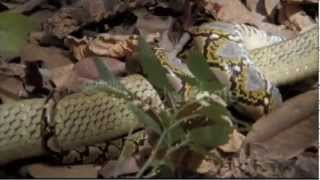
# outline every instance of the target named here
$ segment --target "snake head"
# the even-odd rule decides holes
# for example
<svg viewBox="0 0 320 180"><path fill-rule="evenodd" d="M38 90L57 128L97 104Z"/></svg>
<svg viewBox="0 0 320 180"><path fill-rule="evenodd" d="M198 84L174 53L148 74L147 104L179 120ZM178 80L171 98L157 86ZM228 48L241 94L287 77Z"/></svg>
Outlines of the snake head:
<svg viewBox="0 0 320 180"><path fill-rule="evenodd" d="M279 91L261 72L252 62L249 52L242 44L242 40L236 32L231 30L229 26L219 23L207 23L194 28L190 31L193 35L195 43L201 51L207 62L218 79L222 83L230 90L231 96L231 104L242 113L254 119L255 119L269 112L279 106L282 101Z"/></svg>

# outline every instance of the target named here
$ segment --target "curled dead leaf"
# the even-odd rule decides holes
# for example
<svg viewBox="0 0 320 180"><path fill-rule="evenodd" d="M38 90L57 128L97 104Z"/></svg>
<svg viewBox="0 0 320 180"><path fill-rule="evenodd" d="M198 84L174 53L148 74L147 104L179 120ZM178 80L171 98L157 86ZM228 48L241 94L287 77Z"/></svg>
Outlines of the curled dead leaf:
<svg viewBox="0 0 320 180"><path fill-rule="evenodd" d="M84 60L79 62L74 65L74 69L79 76L85 78L96 80L100 78L99 73L96 67L95 60L94 62L95 58L94 57L90 57L85 59ZM105 57L99 57L99 58L108 68L114 75L120 75L124 73L125 73L125 63L122 62L116 59Z"/></svg>
<svg viewBox="0 0 320 180"><path fill-rule="evenodd" d="M281 107L268 115L263 117L256 122L247 137L246 142L250 144L250 149L254 156L276 159L289 159L297 155L314 144L317 139L318 116L317 113L317 100L318 94L317 90L313 90L293 98L284 103Z"/></svg>
<svg viewBox="0 0 320 180"><path fill-rule="evenodd" d="M62 91L66 89L75 90L79 90L80 86L86 83L86 78L82 78L75 72L74 68L74 64L69 64L71 65L68 65L52 69L48 74L49 78L53 81L56 86L56 90L58 91Z"/></svg>
<svg viewBox="0 0 320 180"><path fill-rule="evenodd" d="M228 136L230 137L228 143L224 144L225 145L220 145L219 148L221 150L224 152L232 153L237 152L239 151L242 145L244 140L245 140L245 136L240 133L235 129L234 129L232 133Z"/></svg>
<svg viewBox="0 0 320 180"><path fill-rule="evenodd" d="M173 24L173 18L171 17L164 18L162 17L153 15L142 9L139 9L134 12L135 14L138 18L136 23L136 27L137 27L141 35L145 37L147 42L153 42L156 40L155 39L159 38L160 34L165 31L170 29Z"/></svg>
<svg viewBox="0 0 320 180"><path fill-rule="evenodd" d="M268 1L264 1L264 6L266 14L269 18L274 19L275 19L276 15L276 10L279 8L280 4L280 0L270 0L272 1L268 0L270 1L266 0Z"/></svg>
<svg viewBox="0 0 320 180"><path fill-rule="evenodd" d="M0 96L2 100L3 103L6 103L11 102L17 100L21 97L27 97L28 93L26 91L23 86L23 82L20 80L16 78L12 77L1 77L0 75L0 82L1 80L0 87Z"/></svg>
<svg viewBox="0 0 320 180"><path fill-rule="evenodd" d="M292 29L296 31L303 31L308 28L314 25L315 23L315 21L309 16L306 13L303 9L303 7L298 4L289 4L285 2L282 3L283 10L281 11L280 12L282 16L282 19L279 20L281 20L283 24L285 24Z"/></svg>
<svg viewBox="0 0 320 180"><path fill-rule="evenodd" d="M129 174L133 175L133 174L138 172L140 168L135 158L132 157L122 161L109 161L99 172L100 175L104 178L115 178L120 176L131 175Z"/></svg>
<svg viewBox="0 0 320 180"><path fill-rule="evenodd" d="M101 167L100 166L92 165L83 165L63 166L55 166L39 163L37 164L33 164L25 166L22 171L30 175L35 178L97 178L98 176L98 172Z"/></svg>
<svg viewBox="0 0 320 180"><path fill-rule="evenodd" d="M44 62L48 69L50 69L66 65L71 63L71 60L67 57L67 52L59 48L53 47L43 47L33 44L27 44L23 49L21 56L22 61L38 61L40 60Z"/></svg>
<svg viewBox="0 0 320 180"><path fill-rule="evenodd" d="M135 49L138 43L136 35L115 35L104 33L105 34L100 34L95 38L85 38L79 39L69 36L65 39L65 43L71 50L75 58L80 61L88 57L96 55L97 56L111 57L112 58L121 59L131 55Z"/></svg>

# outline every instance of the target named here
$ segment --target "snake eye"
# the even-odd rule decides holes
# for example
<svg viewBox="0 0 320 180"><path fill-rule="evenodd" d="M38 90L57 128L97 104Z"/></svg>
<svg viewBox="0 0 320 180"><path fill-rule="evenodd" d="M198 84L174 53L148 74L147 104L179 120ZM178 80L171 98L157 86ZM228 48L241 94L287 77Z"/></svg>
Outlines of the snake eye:
<svg viewBox="0 0 320 180"><path fill-rule="evenodd" d="M236 65L237 66L233 66L232 69L237 72L240 73L241 72L241 68L240 67Z"/></svg>
<svg viewBox="0 0 320 180"><path fill-rule="evenodd" d="M212 40L215 40L220 38L221 37L217 34L213 33L208 37Z"/></svg>

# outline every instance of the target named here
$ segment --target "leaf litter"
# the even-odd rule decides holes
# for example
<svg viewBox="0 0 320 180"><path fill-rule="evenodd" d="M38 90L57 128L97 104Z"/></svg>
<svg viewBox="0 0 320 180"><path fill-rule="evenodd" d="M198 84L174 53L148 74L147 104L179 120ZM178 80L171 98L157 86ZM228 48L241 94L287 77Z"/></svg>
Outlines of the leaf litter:
<svg viewBox="0 0 320 180"><path fill-rule="evenodd" d="M79 91L84 84L101 78L101 74L95 65L94 61L98 56L114 76L121 77L131 72L127 67L132 58L137 58L135 54L138 47L138 41L128 47L127 38L138 33L150 44L161 42L163 47L168 50L173 58L181 55L173 52L179 50L184 42L178 40L183 37L177 21L183 17L187 25L190 19L184 17L193 16L198 13L203 19L208 17L201 11L189 14L184 4L185 0L177 1L160 2L156 8L147 10L143 7L153 3L153 0L127 2L112 0L99 0L95 1L79 0L54 2L43 0L15 1L6 0L0 3L2 7L0 15L0 30L0 78L2 82L0 86L0 103L7 103L21 99L36 97L46 97L49 92L68 89L74 92ZM25 169L23 173L17 170L13 176L23 177L27 174L35 178L96 178L100 176L105 178L114 177L132 177L144 167L151 177L160 172L169 175L171 171L190 170L202 177L236 177L318 177L313 168L319 167L315 159L319 153L309 150L317 146L317 134L318 120L316 105L317 90L312 90L313 86L309 85L298 94L287 89L284 104L277 110L258 120L252 125L252 129L244 131L240 129L227 129L217 144L213 143L216 136L220 135L213 125L209 132L205 133L209 126L200 127L200 131L193 129L184 129L186 125L179 127L188 132L187 136L180 133L177 144L167 142L169 138L164 138L164 144L171 144L168 149L155 150L154 142L150 145L155 156L150 159L154 162L145 167L140 161L146 162L148 158L140 158L139 162L132 157L124 161L118 166L114 166L112 161L106 162L98 168L94 165L87 165L53 166L41 159L37 164L17 165L16 169ZM246 23L273 34L288 38L294 37L317 23L318 16L316 11L319 1L309 0L290 0L278 1L248 0L244 1L236 0L232 2L219 0L202 0L193 2L198 8L207 12L212 17L220 21L236 23ZM204 141L209 141L214 148L205 154L202 146L189 146L183 142L192 142L192 138L198 138L204 140L198 144L209 145ZM158 126L163 127L163 117L158 117L157 122L149 119L146 123L148 132L152 127L157 127L156 138L162 133ZM182 118L173 111L167 113L172 118L178 120ZM183 118L189 119L189 114L181 113ZM182 167L178 162L186 162L188 166ZM40 30L37 23L30 23L32 19L41 24ZM240 121L245 120L240 117L231 116ZM171 162L177 163L177 167L172 167ZM243 153L249 149L252 154ZM275 168L280 170L276 172L271 170ZM213 129L218 134L210 133ZM160 86L167 81L163 79ZM47 85L53 82L54 87ZM155 75L153 81L158 81ZM170 151L170 156L164 156ZM167 131L168 136L173 132ZM38 15L44 13L45 17ZM195 148L197 153L192 153ZM46 91L38 91L39 88ZM148 153L143 155L148 157ZM4 169L2 173L7 173Z"/></svg>

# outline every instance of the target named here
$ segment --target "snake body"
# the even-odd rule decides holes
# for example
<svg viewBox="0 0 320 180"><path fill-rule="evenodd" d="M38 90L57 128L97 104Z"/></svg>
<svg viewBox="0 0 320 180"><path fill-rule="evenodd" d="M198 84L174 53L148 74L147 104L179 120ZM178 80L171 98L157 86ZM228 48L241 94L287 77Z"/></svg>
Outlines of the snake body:
<svg viewBox="0 0 320 180"><path fill-rule="evenodd" d="M268 84L260 70L273 82L277 84L293 81L297 78L301 78L305 75L313 74L317 69L315 56L318 46L316 42L317 37L316 28L300 36L295 39L286 41L266 47L251 51L245 54L253 57L251 62L241 60L233 61L223 50L219 45L222 36L228 38L229 42L235 44L235 47L239 48L236 42L229 33L205 25L193 31L194 38L198 43L208 61L213 67L213 71L219 69L220 73L227 73L227 80L224 81L229 83L233 94L239 98L244 104L254 108L261 104L260 109L271 105L275 90L273 86ZM54 112L52 118L48 122L53 122L55 137L52 142L64 150L70 150L80 146L91 145L119 137L129 132L132 128L136 129L142 126L132 112L128 110L126 100L113 96L106 92L102 91L94 92L84 91L63 98L56 103L54 107L47 108L47 111ZM37 156L48 153L43 144L43 121L44 107L49 107L45 99L29 99L13 103L5 104L0 106L0 164L4 164L14 160ZM136 94L143 109L161 109L163 106L159 96L150 84L142 76L136 75L131 75L121 80L121 81L129 91ZM297 68L301 68L299 75L296 75L297 71L293 71L294 75L285 73ZM229 71L232 64L237 66L241 65L242 69L235 68L236 71ZM251 70L252 65L257 63L257 69ZM261 83L259 85L253 84L255 82ZM267 102L265 98L269 98Z"/></svg>
<svg viewBox="0 0 320 180"><path fill-rule="evenodd" d="M137 129L141 125L134 115L127 107L127 101L113 96L105 92L95 92L86 91L75 94L62 98L56 105L53 117L55 125L56 142L62 150L70 150L76 147L94 144L119 137L129 132L131 128ZM41 124L42 120L43 108L46 104L45 99L33 99L29 100L23 100L15 103L5 104L0 106L0 165L14 160L41 155L47 153L42 144ZM136 75L132 75L121 80L127 89L138 96L144 109L152 108L157 109L163 107L160 99L156 92L148 82L142 76Z"/></svg>
<svg viewBox="0 0 320 180"><path fill-rule="evenodd" d="M318 28L315 27L300 35L299 34L299 38L288 40L282 43L278 43L274 45L263 48L259 48L251 51L250 53L253 62L262 72L270 81L277 85L282 85L295 82L301 80L306 77L316 74L318 71L318 65L319 61L318 52L319 47L318 40Z"/></svg>

